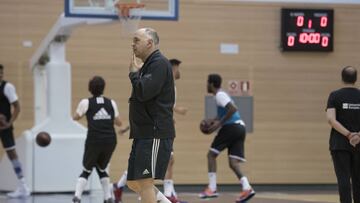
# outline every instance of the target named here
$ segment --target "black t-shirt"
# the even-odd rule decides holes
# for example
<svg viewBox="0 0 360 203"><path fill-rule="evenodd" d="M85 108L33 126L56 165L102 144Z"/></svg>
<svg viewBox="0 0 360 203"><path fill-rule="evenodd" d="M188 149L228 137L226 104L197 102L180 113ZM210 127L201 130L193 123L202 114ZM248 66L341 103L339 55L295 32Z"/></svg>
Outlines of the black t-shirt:
<svg viewBox="0 0 360 203"><path fill-rule="evenodd" d="M89 101L89 107L86 113L86 116L88 124L87 142L105 143L116 142L116 135L114 127L114 110L112 105L111 100L105 97L93 97L88 99Z"/></svg>
<svg viewBox="0 0 360 203"><path fill-rule="evenodd" d="M4 89L7 82L5 81L1 82L0 83L0 113L5 115L7 119L7 121L9 121L11 117L11 105L7 97L5 96Z"/></svg>
<svg viewBox="0 0 360 203"><path fill-rule="evenodd" d="M349 87L347 88L342 88L334 91L330 93L327 104L327 109L331 108L335 108L336 112L336 120L340 123L347 129L351 132L360 132L360 90L356 88ZM331 130L329 143L330 145L330 150L352 150L353 148L346 137L337 131L333 127ZM356 146L359 147L360 145Z"/></svg>

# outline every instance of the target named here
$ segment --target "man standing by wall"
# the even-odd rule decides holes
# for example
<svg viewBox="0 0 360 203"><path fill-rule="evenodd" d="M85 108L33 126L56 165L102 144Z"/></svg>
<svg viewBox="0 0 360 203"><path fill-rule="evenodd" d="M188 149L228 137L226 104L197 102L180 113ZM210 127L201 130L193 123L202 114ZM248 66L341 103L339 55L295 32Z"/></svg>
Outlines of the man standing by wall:
<svg viewBox="0 0 360 203"><path fill-rule="evenodd" d="M327 104L326 116L329 123L332 128L330 135L330 150L338 183L338 187L341 203L352 203L351 190L353 191L353 195L354 203L360 203L360 147L358 144L359 140L360 122L360 90L355 85L357 78L357 72L355 68L350 66L348 66L342 69L342 80L345 85L341 88L332 92L329 96Z"/></svg>

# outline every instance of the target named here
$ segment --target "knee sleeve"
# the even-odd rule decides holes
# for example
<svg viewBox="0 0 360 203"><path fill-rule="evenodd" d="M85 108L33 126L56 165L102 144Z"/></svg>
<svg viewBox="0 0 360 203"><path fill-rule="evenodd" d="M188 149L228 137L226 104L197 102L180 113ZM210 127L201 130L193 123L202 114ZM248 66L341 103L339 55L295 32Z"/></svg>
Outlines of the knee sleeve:
<svg viewBox="0 0 360 203"><path fill-rule="evenodd" d="M98 174L100 179L102 178L109 177L105 169L101 169L97 167L96 166L96 170Z"/></svg>
<svg viewBox="0 0 360 203"><path fill-rule="evenodd" d="M83 170L83 171L80 176L81 177L87 179L88 179L89 175L90 177L91 172Z"/></svg>

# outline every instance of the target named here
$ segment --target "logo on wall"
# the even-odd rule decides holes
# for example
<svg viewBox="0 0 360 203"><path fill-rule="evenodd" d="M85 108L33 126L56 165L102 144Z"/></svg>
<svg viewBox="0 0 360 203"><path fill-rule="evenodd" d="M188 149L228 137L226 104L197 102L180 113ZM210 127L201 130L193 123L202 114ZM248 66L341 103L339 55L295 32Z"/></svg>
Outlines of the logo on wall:
<svg viewBox="0 0 360 203"><path fill-rule="evenodd" d="M232 80L228 81L228 93L232 96L250 96L251 94L251 85L249 80Z"/></svg>

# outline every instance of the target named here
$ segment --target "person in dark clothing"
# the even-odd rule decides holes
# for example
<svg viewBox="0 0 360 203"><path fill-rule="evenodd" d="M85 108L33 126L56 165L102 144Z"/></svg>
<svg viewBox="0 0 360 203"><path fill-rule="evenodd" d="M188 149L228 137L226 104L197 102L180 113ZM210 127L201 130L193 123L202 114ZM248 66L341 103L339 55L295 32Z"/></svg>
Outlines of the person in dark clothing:
<svg viewBox="0 0 360 203"><path fill-rule="evenodd" d="M164 194L171 202L172 203L187 203L186 201L182 201L178 199L177 194L175 190L173 181L172 176L173 172L174 156L172 151L171 154L170 158L165 177L163 182ZM114 195L115 203L119 203L122 202L122 196L124 188L126 184L127 176L127 171L124 171L118 182L113 184L113 191ZM173 58L175 59L170 59L169 61L172 66L172 68L174 80L176 80L180 79L180 74L179 67L181 63L181 61L177 59ZM184 116L187 112L187 108L186 108L182 106L176 105L176 86L175 89L175 103L173 109L174 112L179 114ZM129 128L129 126L121 131L122 133L126 132Z"/></svg>
<svg viewBox="0 0 360 203"><path fill-rule="evenodd" d="M154 179L164 179L171 153L175 132L173 120L173 109L175 98L174 81L170 62L160 52L158 48L159 42L159 38L157 32L151 28L141 28L134 33L132 46L134 55L129 69L130 71L129 76L132 87L132 92L129 102L130 137L133 141L128 163L127 186L140 195L142 203L156 203L156 201L170 203L170 202L154 185ZM136 58L140 58L143 63L142 66L136 63Z"/></svg>
<svg viewBox="0 0 360 203"><path fill-rule="evenodd" d="M17 118L20 112L20 105L16 91L15 85L3 80L4 71L4 67L0 63L0 113L4 119L1 123L0 128L0 136L2 144L13 167L16 175L19 181L18 186L16 190L7 194L7 196L11 198L15 198L26 197L30 195L30 191L26 184L21 165L20 161L19 161L15 146L15 142L13 132L13 123Z"/></svg>
<svg viewBox="0 0 360 203"><path fill-rule="evenodd" d="M355 85L357 78L357 72L355 68L350 66L348 66L342 69L342 80L344 84L343 87L330 93L327 104L326 114L327 120L331 127L330 139L329 141L330 147L329 147L337 179L340 198L340 203L352 203L352 194L353 196L354 203L360 203L360 148L359 144L360 118L360 90Z"/></svg>
<svg viewBox="0 0 360 203"><path fill-rule="evenodd" d="M85 116L88 124L88 129L83 158L83 171L78 179L73 200L74 203L79 203L81 200L82 193L87 183L88 178L95 167L100 179L101 184L104 192L104 203L112 203L113 201L111 193L111 186L109 176L106 170L107 167L117 143L114 125L121 126L121 122L117 106L115 101L103 96L103 94L105 87L105 82L103 78L99 76L94 76L89 82L88 88L92 95L92 97L81 100L73 117L74 120L78 120Z"/></svg>

